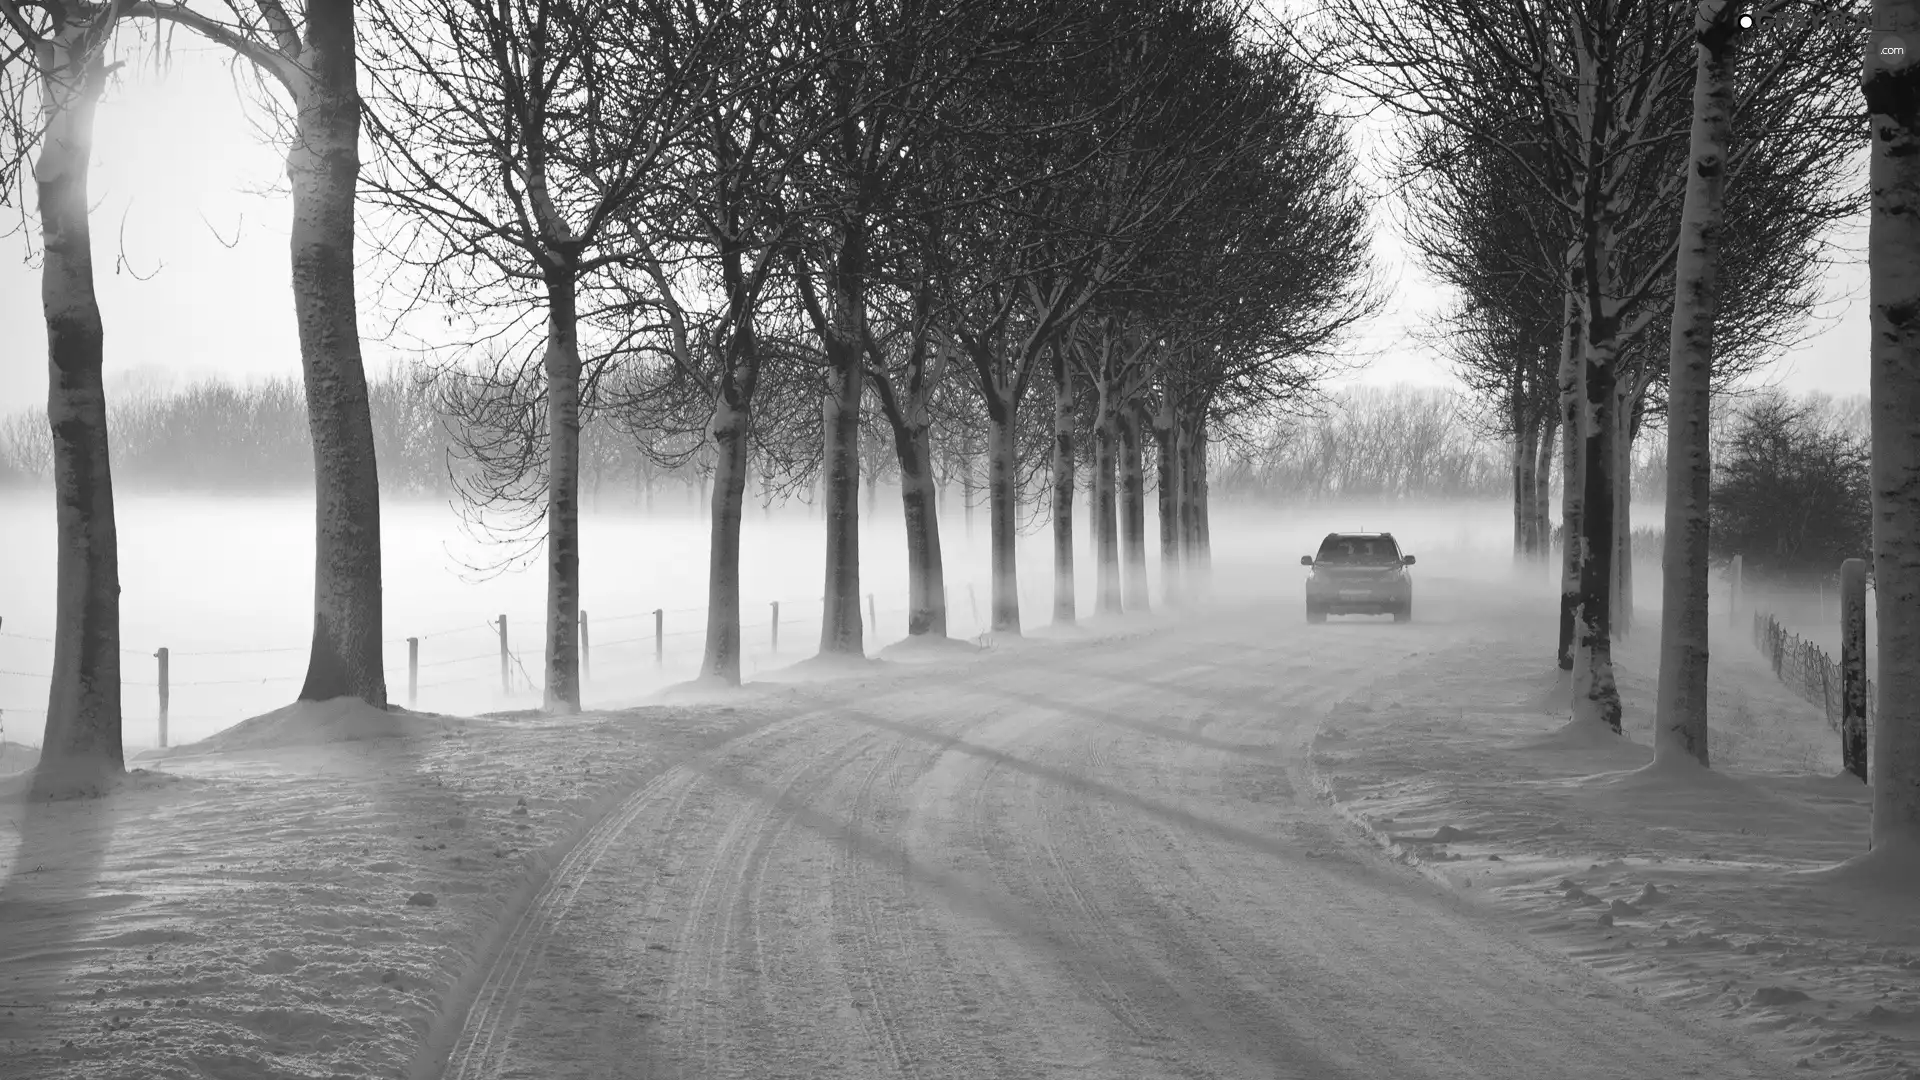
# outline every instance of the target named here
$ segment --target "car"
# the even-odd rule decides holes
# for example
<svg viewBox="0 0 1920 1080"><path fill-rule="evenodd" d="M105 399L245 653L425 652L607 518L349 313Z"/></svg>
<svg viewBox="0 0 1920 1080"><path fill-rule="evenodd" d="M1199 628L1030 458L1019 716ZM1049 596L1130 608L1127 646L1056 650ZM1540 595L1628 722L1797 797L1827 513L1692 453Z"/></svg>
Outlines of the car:
<svg viewBox="0 0 1920 1080"><path fill-rule="evenodd" d="M1409 622L1412 611L1412 579L1406 568L1415 564L1415 556L1403 554L1392 533L1338 532L1326 534L1316 555L1302 556L1301 565L1312 568L1305 586L1307 620L1311 623L1323 623L1330 614L1392 614L1396 622Z"/></svg>

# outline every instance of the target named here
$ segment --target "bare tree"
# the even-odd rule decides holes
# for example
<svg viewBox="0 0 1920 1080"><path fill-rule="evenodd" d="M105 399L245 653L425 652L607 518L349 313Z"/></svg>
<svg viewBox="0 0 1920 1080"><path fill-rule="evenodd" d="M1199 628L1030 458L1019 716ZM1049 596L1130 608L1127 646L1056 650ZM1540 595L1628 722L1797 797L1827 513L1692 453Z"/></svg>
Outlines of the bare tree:
<svg viewBox="0 0 1920 1080"><path fill-rule="evenodd" d="M1683 757L1708 765L1707 724L1707 579L1710 470L1707 444L1713 339L1718 302L1717 262L1724 219L1725 168L1734 96L1733 49L1739 26L1738 5L1728 0L1701 0L1696 17L1697 40L1689 170L1676 265L1675 307L1671 324L1668 403L1668 478L1664 536L1661 658L1655 726L1655 763Z"/></svg>
<svg viewBox="0 0 1920 1080"><path fill-rule="evenodd" d="M771 402L771 416L760 416L768 372L812 370L817 357L797 342L799 327L777 316L799 306L794 295L768 299L796 237L788 179L824 129L806 125L799 102L820 77L821 54L792 47L801 15L785 5L717 1L679 7L680 29L658 43L661 50L684 57L688 42L706 41L700 94L687 106L693 122L660 204L636 214L630 228L648 241L626 269L617 325L632 343L630 361L645 368L633 394L611 404L632 416L677 424L695 411L704 415L696 454L709 462L712 479L707 624L701 677L727 686L740 684L740 532L749 460L755 433L762 428L791 435L810 429L802 418L782 410L801 400L803 379L797 373ZM813 464L802 460L790 472L805 474Z"/></svg>
<svg viewBox="0 0 1920 1080"><path fill-rule="evenodd" d="M927 177L915 158L951 159L954 136L968 126L961 101L975 97L976 74L985 59L1022 48L1025 41L1048 32L1048 16L1016 5L979 1L957 5L909 3L878 7L826 3L803 7L799 49L818 55L821 76L802 104L810 151L795 174L796 198L810 218L791 253L794 283L825 359L822 407L824 517L826 530L821 653L863 655L864 632L860 616L858 502L861 405L870 370L888 366L873 323L876 294L888 281L918 278L898 265L909 247L889 240L889 232L915 215L937 211L908 192ZM926 304L917 304L921 361L925 363ZM923 517L918 539L924 556L929 555ZM896 397L890 404L899 421L908 419Z"/></svg>
<svg viewBox="0 0 1920 1080"><path fill-rule="evenodd" d="M126 5L0 0L5 32L0 41L0 200L12 195L30 158L43 246L42 297L48 341L49 385L46 418L50 430L57 527L55 652L42 748L32 787L39 798L101 793L124 771L121 702L118 547L108 440L108 420L102 372L104 330L94 290L88 193L95 111L110 71L102 53ZM35 89L40 99L37 110L28 103Z"/></svg>
<svg viewBox="0 0 1920 1080"><path fill-rule="evenodd" d="M681 28L661 6L601 3L594 0L516 0L494 5L455 0L411 0L372 9L368 66L378 93L368 116L382 164L370 183L379 200L416 226L394 249L403 260L420 262L439 293L449 294L488 284L507 294L501 305L544 312L545 338L539 382L544 384L546 426L531 462L543 481L547 575L544 702L549 709L578 710L582 351L583 299L590 300L603 270L646 255L646 239L629 228L640 202L658 189L656 173L679 145L706 76L700 38L685 42L686 55L661 57L649 46Z"/></svg>
<svg viewBox="0 0 1920 1080"><path fill-rule="evenodd" d="M246 60L285 94L286 108L275 107L283 123L293 204L292 283L314 458L316 507L315 620L307 674L299 695L302 701L351 696L383 709L388 703L382 656L383 612L379 478L354 293L355 209L362 107L358 87L353 0L307 0L291 9L279 0L229 3L218 17L187 1L144 0L125 7L127 14L181 25Z"/></svg>

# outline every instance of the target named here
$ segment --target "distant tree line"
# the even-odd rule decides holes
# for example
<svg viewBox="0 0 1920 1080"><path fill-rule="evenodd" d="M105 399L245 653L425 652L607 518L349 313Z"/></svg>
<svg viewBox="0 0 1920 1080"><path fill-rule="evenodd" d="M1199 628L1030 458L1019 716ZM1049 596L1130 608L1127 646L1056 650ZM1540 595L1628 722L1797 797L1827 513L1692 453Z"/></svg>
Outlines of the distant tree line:
<svg viewBox="0 0 1920 1080"><path fill-rule="evenodd" d="M1209 468L1209 482L1223 498L1244 502L1350 499L1493 499L1509 495L1509 442L1478 420L1479 405L1468 391L1400 384L1352 387L1328 394L1318 408L1276 413L1229 430ZM177 387L131 385L110 398L115 477L134 489L249 493L311 488L311 453L298 382L286 377L237 384L211 378ZM463 454L459 419L443 403L450 372L419 362L393 365L368 383L383 492L398 497L451 497L476 468ZM591 411L582 424L581 474L586 505L593 509L680 509L705 505L712 476L712 456L696 431L632 430L607 411ZM1715 460L1723 477L1747 468L1790 469L1797 449L1825 439L1863 449L1869 427L1866 397L1768 392L1728 405L1714 421ZM943 507L956 511L980 507L985 480L983 449L964 424L945 421L933 429L934 469ZM51 440L38 409L0 415L0 487L45 483L51 472ZM871 512L882 487L897 487L900 474L883 432L873 429L862 436L862 475ZM749 489L754 503L769 506L815 498L809 475L760 466ZM1652 441L1632 460L1633 497L1656 501L1665 496L1664 445ZM1032 468L1020 487L1035 525L1047 521L1046 471ZM1744 542L1726 525L1716 527L1715 557L1724 561ZM1656 557L1659 527L1633 530L1635 555ZM1749 464L1748 447L1786 447L1787 455ZM1774 442L1756 441L1750 430L1756 422L1777 435ZM1847 489L1864 500L1864 478L1856 472ZM1142 476L1147 491L1155 488L1155 469ZM1749 572L1767 573L1748 556Z"/></svg>

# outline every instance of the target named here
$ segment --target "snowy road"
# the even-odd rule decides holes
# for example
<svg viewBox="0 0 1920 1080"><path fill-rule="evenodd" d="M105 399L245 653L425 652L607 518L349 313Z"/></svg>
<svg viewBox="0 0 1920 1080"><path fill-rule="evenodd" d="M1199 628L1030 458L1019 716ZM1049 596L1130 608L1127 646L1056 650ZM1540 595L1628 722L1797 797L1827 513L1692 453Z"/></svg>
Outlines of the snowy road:
<svg viewBox="0 0 1920 1080"><path fill-rule="evenodd" d="M1428 581L1415 624L1362 620L1307 627L1293 602L1100 642L1055 642L821 693L825 708L766 726L665 769L614 810L573 851L491 962L470 1011L448 1023L445 1077L638 1078L917 1077L1601 1078L1786 1076L1786 1070L1711 1021L1663 1014L1387 861L1349 834L1311 794L1304 749L1324 715L1380 675L1422 654L1501 631L1502 604L1482 588Z"/></svg>

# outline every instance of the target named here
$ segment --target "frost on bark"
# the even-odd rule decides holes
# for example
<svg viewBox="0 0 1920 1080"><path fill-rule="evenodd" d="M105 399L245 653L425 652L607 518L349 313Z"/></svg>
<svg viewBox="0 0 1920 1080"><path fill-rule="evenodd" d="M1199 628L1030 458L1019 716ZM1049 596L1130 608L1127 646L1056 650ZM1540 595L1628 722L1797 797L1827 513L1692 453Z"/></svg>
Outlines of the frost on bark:
<svg viewBox="0 0 1920 1080"><path fill-rule="evenodd" d="M1875 25L1889 32L1869 36L1884 48L1896 36L1904 45L1904 55L1869 48L1862 87L1871 117L1872 151L1870 174L1872 208L1869 237L1871 328L1872 475L1874 519L1874 588L1877 623L1877 716L1870 753L1872 804L1870 841L1877 860L1899 861L1910 874L1920 863L1920 1L1880 0L1875 6Z"/></svg>
<svg viewBox="0 0 1920 1080"><path fill-rule="evenodd" d="M42 100L43 137L33 169L43 243L42 296L48 336L49 390L46 413L51 430L57 530L56 609L53 665L41 754L32 785L36 798L100 794L123 771L117 543L102 370L104 332L94 289L88 209L88 181L95 111L107 75L87 13L78 11L35 50Z"/></svg>
<svg viewBox="0 0 1920 1080"><path fill-rule="evenodd" d="M580 563L579 483L580 444L580 358L578 337L577 284L570 259L560 256L545 270L548 299L548 333L544 359L548 385L547 568L545 708L560 711L578 711L581 704L579 653Z"/></svg>
<svg viewBox="0 0 1920 1080"><path fill-rule="evenodd" d="M751 416L748 406L731 404L724 397L716 401L708 427L715 451L715 480L710 507L709 596L701 676L733 687L741 683L740 585L739 562Z"/></svg>
<svg viewBox="0 0 1920 1080"><path fill-rule="evenodd" d="M1064 342L1056 342L1052 350L1053 400L1054 404L1051 473L1051 504L1054 560L1053 621L1063 626L1076 623L1073 536L1073 502L1076 483L1074 448L1074 430L1075 426L1073 364L1065 354Z"/></svg>
<svg viewBox="0 0 1920 1080"><path fill-rule="evenodd" d="M1559 626L1557 660L1560 670L1571 671L1574 667L1576 612L1578 608L1582 567L1582 545L1577 541L1582 528L1586 446L1580 435L1584 380L1580 339L1581 331L1571 291L1566 302L1567 329L1563 338L1559 374L1559 401L1562 442L1562 542Z"/></svg>
<svg viewBox="0 0 1920 1080"><path fill-rule="evenodd" d="M1708 766L1709 583L1710 389L1715 321L1719 302L1718 265L1724 222L1725 163L1733 102L1733 48L1735 5L1724 0L1702 0L1696 16L1695 77L1689 167L1677 250L1675 295L1670 337L1666 498L1664 512L1660 661L1654 730L1655 763L1686 758Z"/></svg>
<svg viewBox="0 0 1920 1080"><path fill-rule="evenodd" d="M1124 579L1124 608L1130 611L1145 611L1150 607L1148 586L1144 512L1145 502L1141 412L1137 407L1129 406L1119 410L1117 422L1120 443L1119 492L1122 544L1125 568Z"/></svg>
<svg viewBox="0 0 1920 1080"><path fill-rule="evenodd" d="M1619 427L1612 416L1616 398L1617 358L1613 351L1611 336L1595 318L1586 320L1591 335L1584 345L1585 392L1580 421L1585 471L1580 516L1581 528L1575 544L1580 550L1575 616L1574 668L1572 713L1576 723L1601 723L1617 734L1621 731L1621 706L1611 658L1610 609L1613 548L1615 441Z"/></svg>
<svg viewBox="0 0 1920 1080"><path fill-rule="evenodd" d="M1096 411L1094 430L1094 477L1092 489L1091 510L1095 536L1097 596L1096 613L1109 615L1121 613L1122 607L1119 535L1116 492L1117 422L1109 393L1103 389Z"/></svg>

